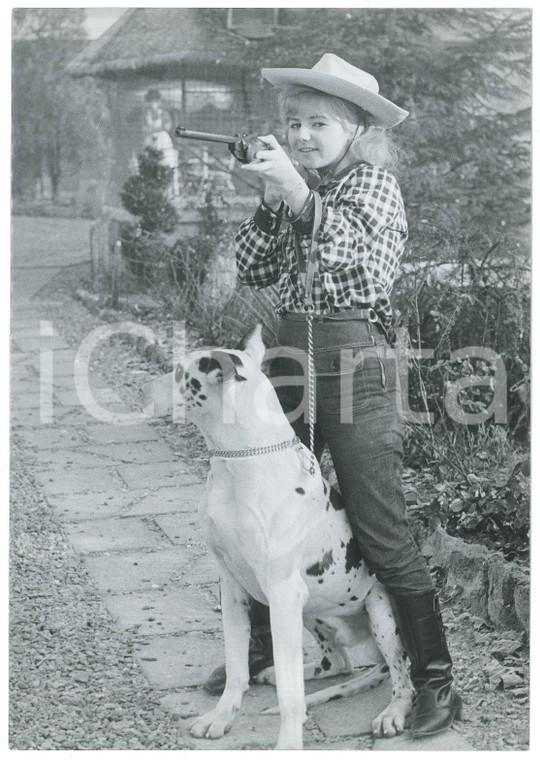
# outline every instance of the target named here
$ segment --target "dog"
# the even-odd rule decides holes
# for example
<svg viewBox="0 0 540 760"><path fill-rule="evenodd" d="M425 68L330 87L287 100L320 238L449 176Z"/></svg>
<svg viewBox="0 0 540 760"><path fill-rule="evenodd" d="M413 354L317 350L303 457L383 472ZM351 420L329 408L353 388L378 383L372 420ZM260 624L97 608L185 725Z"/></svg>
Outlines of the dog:
<svg viewBox="0 0 540 760"><path fill-rule="evenodd" d="M392 700L371 725L375 736L393 736L402 732L414 692L405 656L387 592L363 560L347 520L340 497L324 479L310 452L295 436L272 385L262 368L266 350L259 325L247 339L244 350L210 349L195 351L171 373L150 384L144 393L146 411L160 417L171 412L172 388L183 403L187 420L194 422L204 435L211 455L205 502L200 511L208 545L219 565L226 668L226 688L215 708L195 720L190 730L194 737L220 738L229 730L249 684L248 658L250 596L269 606L275 665L259 675L256 681L276 683L281 725L276 749L302 749L302 728L308 706L369 689L391 676ZM304 697L304 680L353 672L347 648L356 646L376 655L375 664L368 673ZM320 661L303 665L303 627L312 633L321 648Z"/></svg>

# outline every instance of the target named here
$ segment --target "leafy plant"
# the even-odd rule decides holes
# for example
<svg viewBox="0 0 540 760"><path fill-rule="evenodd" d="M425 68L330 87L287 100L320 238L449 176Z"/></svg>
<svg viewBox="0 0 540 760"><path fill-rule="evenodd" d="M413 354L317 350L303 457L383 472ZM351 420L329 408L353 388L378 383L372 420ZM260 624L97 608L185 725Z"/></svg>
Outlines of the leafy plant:
<svg viewBox="0 0 540 760"><path fill-rule="evenodd" d="M523 459L516 464L507 480L501 485L494 484L492 477L482 477L470 472L462 479L455 481L447 481L439 485L438 493L429 506L431 514L437 514L448 531L453 535L476 540L480 537L492 548L502 550L507 559L528 556L530 532L530 472L528 459Z"/></svg>

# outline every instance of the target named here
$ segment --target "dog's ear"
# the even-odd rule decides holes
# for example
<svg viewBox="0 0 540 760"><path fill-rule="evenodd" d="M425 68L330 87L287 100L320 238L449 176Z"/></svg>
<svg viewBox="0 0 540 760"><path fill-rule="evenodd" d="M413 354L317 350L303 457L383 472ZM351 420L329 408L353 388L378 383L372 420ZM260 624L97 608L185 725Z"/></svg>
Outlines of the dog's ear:
<svg viewBox="0 0 540 760"><path fill-rule="evenodd" d="M199 370L207 375L209 384L223 383L232 378L236 381L245 381L247 378L238 372L238 367L244 367L241 359L234 354L219 350L215 350L211 352L210 357L203 357L199 362Z"/></svg>
<svg viewBox="0 0 540 760"><path fill-rule="evenodd" d="M259 323L245 339L245 352L251 356L255 360L259 367L261 366L266 351L266 347L262 338L262 323Z"/></svg>

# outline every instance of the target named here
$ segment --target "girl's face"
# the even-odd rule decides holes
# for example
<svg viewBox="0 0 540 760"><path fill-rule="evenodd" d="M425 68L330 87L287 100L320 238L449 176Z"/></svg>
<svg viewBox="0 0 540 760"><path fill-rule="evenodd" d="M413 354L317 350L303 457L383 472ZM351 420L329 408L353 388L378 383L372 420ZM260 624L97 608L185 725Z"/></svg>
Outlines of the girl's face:
<svg viewBox="0 0 540 760"><path fill-rule="evenodd" d="M319 105L306 102L298 105L293 114L287 118L287 133L288 141L292 151L292 157L307 169L314 169L321 170L338 164L346 152L350 144L354 127L350 125L345 126L341 121L330 115Z"/></svg>

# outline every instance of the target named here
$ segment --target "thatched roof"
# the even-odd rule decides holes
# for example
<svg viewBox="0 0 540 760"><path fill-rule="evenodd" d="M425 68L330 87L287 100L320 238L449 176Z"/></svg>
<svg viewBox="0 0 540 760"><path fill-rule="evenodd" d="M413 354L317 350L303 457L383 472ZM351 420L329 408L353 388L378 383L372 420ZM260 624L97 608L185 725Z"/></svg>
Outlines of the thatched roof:
<svg viewBox="0 0 540 760"><path fill-rule="evenodd" d="M87 46L67 67L68 73L74 76L92 75L102 77L172 64L208 64L241 67L245 41L236 35L228 32L225 26L223 9L187 8L134 8L127 11L99 38Z"/></svg>

